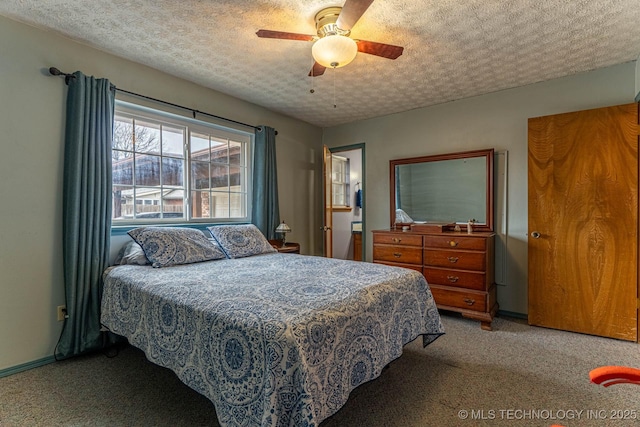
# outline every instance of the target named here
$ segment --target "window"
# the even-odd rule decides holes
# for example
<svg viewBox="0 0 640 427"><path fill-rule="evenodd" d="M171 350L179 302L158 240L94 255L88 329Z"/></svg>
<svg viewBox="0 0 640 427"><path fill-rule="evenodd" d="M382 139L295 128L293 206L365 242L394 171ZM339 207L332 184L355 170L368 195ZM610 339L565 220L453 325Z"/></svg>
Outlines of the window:
<svg viewBox="0 0 640 427"><path fill-rule="evenodd" d="M185 222L248 221L249 203L249 155L253 134L226 128L117 101L115 113L112 149L113 200L112 217L114 224L149 222Z"/></svg>
<svg viewBox="0 0 640 427"><path fill-rule="evenodd" d="M334 207L349 207L349 159L341 156L332 155L332 196L333 198L332 203Z"/></svg>

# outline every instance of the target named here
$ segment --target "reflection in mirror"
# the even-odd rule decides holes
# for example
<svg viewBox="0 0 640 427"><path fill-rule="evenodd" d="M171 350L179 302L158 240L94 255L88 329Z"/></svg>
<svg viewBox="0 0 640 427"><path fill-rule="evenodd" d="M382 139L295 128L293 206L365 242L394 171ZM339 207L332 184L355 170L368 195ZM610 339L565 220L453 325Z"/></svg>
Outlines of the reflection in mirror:
<svg viewBox="0 0 640 427"><path fill-rule="evenodd" d="M486 162L484 158L477 158L446 160L396 166L396 207L403 210L415 221L432 221L450 223L467 223L471 218L480 224L486 224L486 181L477 177L484 177L486 173Z"/></svg>
<svg viewBox="0 0 640 427"><path fill-rule="evenodd" d="M396 220L396 209L402 209L414 222L458 223L464 228L469 220L475 220L474 229L493 231L493 149L460 153L394 160L390 161L391 201L391 215L392 227Z"/></svg>

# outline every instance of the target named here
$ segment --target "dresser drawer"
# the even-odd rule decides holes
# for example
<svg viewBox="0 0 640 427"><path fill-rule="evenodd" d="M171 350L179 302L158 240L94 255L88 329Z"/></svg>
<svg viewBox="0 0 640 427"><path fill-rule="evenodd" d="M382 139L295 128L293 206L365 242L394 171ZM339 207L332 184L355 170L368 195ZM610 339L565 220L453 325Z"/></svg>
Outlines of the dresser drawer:
<svg viewBox="0 0 640 427"><path fill-rule="evenodd" d="M484 271L478 272L445 269L424 267L423 273L429 284L436 284L482 291L486 291L486 275Z"/></svg>
<svg viewBox="0 0 640 427"><path fill-rule="evenodd" d="M478 237L470 237L462 235L444 235L440 236L426 235L424 238L424 244L425 248L440 248L447 249L470 250L478 250L485 251L486 239Z"/></svg>
<svg viewBox="0 0 640 427"><path fill-rule="evenodd" d="M444 289L437 286L431 286L431 291L437 305L459 308L482 312L486 312L486 293L481 293L470 291L451 289Z"/></svg>
<svg viewBox="0 0 640 427"><path fill-rule="evenodd" d="M375 245L373 251L373 259L377 261L387 261L391 262L422 265L422 247L419 247L384 245Z"/></svg>
<svg viewBox="0 0 640 427"><path fill-rule="evenodd" d="M422 235L409 234L397 233L374 233L373 238L374 244L385 244L400 245L415 246L422 247L423 242Z"/></svg>
<svg viewBox="0 0 640 427"><path fill-rule="evenodd" d="M485 269L486 254L483 252L461 251L454 251L438 250L424 249L424 261L425 267L433 266L438 267L484 271Z"/></svg>

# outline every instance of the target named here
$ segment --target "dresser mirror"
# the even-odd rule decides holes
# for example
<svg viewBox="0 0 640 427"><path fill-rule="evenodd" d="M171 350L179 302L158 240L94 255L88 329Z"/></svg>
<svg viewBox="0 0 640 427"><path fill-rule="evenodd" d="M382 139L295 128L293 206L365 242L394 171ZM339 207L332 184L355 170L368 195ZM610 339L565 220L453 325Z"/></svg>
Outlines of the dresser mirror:
<svg viewBox="0 0 640 427"><path fill-rule="evenodd" d="M390 213L391 227L402 221L396 221L396 210L401 209L416 223L455 223L465 230L469 221L474 219L473 231L493 231L494 216L493 183L493 169L494 149L472 151L390 160Z"/></svg>

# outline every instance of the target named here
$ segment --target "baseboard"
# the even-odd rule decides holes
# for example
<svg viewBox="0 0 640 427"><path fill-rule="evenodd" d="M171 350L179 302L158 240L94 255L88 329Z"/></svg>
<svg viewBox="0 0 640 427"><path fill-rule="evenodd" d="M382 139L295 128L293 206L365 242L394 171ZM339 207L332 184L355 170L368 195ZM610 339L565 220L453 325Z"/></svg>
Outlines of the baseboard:
<svg viewBox="0 0 640 427"><path fill-rule="evenodd" d="M29 362L12 367L7 368L0 370L0 378L8 376L21 372L42 366L56 361L54 356L49 356L47 357Z"/></svg>
<svg viewBox="0 0 640 427"><path fill-rule="evenodd" d="M497 316L502 316L516 318L521 319L528 320L528 315L526 314L508 311L498 310Z"/></svg>

